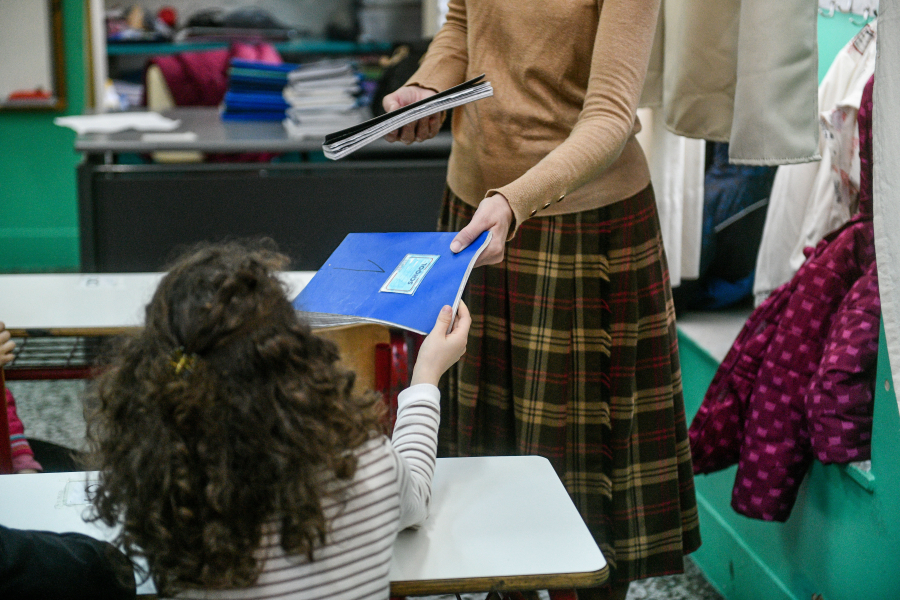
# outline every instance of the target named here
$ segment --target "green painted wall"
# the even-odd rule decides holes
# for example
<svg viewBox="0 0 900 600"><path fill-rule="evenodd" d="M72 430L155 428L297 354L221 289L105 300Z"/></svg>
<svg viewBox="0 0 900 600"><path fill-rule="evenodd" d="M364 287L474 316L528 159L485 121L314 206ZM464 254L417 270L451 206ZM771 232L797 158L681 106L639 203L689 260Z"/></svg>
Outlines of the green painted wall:
<svg viewBox="0 0 900 600"><path fill-rule="evenodd" d="M81 114L86 106L86 15L85 0L62 0L65 55L65 68L68 102L66 111L0 111L0 272L44 272L75 271L79 270L79 250L76 181L75 170L80 157L73 150L75 135L72 130L53 125L53 118L66 114Z"/></svg>
<svg viewBox="0 0 900 600"><path fill-rule="evenodd" d="M820 83L834 58L847 42L860 31L861 27L858 23L862 23L862 16L836 12L831 18L819 15L817 23L817 36L819 60L818 73Z"/></svg>
<svg viewBox="0 0 900 600"><path fill-rule="evenodd" d="M708 578L728 600L809 600L813 594L821 594L824 600L900 599L900 577L896 574L900 557L900 500L900 415L891 383L886 347L882 344L879 352L873 429L871 482L858 472L845 466L814 464L803 484L792 514L786 523L770 523L746 518L736 513L729 505L736 467L696 478L703 546L692 556ZM718 365L697 343L682 334L680 338L686 405L689 420L695 414Z"/></svg>

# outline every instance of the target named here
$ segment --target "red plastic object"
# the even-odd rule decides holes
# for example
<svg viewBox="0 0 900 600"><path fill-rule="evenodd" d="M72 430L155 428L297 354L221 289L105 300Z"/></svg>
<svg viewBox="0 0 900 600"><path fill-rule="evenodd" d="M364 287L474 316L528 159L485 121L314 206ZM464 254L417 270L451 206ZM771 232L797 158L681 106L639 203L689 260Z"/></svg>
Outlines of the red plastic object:
<svg viewBox="0 0 900 600"><path fill-rule="evenodd" d="M381 393L388 408L388 420L387 427L389 436L393 429L397 414L397 399L400 392L409 385L409 354L406 336L402 331L392 330L390 334L390 343L377 344L375 351L375 389Z"/></svg>
<svg viewBox="0 0 900 600"><path fill-rule="evenodd" d="M578 600L577 593L575 589L558 589L556 590L548 590L548 594L551 600Z"/></svg>
<svg viewBox="0 0 900 600"><path fill-rule="evenodd" d="M170 6L165 6L160 8L157 14L157 18L170 27L173 28L176 26L177 17L177 13L176 9Z"/></svg>
<svg viewBox="0 0 900 600"><path fill-rule="evenodd" d="M52 98L52 92L38 88L33 90L17 90L10 93L8 97L9 100L47 100Z"/></svg>

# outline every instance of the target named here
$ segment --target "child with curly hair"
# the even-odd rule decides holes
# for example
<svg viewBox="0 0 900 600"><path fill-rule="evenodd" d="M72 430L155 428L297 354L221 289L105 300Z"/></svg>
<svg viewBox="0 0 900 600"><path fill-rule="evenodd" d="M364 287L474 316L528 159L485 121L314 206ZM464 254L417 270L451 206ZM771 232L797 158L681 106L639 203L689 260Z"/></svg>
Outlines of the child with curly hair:
<svg viewBox="0 0 900 600"><path fill-rule="evenodd" d="M129 556L145 558L159 594L190 598L388 598L391 548L399 530L421 523L427 514L434 468L439 415L438 379L464 352L471 317L463 304L451 330L451 309L445 306L422 346L411 377L411 386L400 394L392 440L384 435L385 411L380 394L353 394L354 374L338 366L338 348L316 335L298 318L277 275L288 260L266 244L248 245L229 243L202 247L179 259L161 282L146 310L145 328L122 342L92 386L87 428L94 466L100 470L100 485L93 500L96 518L111 526L122 523L117 542Z"/></svg>

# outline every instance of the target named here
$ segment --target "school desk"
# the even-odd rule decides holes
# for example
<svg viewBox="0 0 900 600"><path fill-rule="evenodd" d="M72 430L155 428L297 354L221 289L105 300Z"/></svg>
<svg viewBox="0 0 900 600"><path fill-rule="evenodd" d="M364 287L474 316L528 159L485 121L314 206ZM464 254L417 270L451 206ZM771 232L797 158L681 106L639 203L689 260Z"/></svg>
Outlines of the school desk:
<svg viewBox="0 0 900 600"><path fill-rule="evenodd" d="M438 218L451 142L449 133L409 146L379 140L340 161L329 161L321 155L322 139L298 139L289 137L280 122L222 122L217 107L181 107L161 112L181 123L171 134L146 135L133 131L108 134L78 134L73 148L84 157L77 168L81 269L92 272L143 272L162 269L165 256L176 246L207 239L269 235L293 258L296 270L317 270L348 232L433 231ZM216 157L208 162L151 162L147 157L163 151L199 152ZM280 155L278 160L260 162L259 153ZM222 159L239 155L242 163Z"/></svg>
<svg viewBox="0 0 900 600"><path fill-rule="evenodd" d="M606 561L549 462L540 456L520 456L516 457L438 458L429 517L420 529L401 531L396 542L390 572L392 595L412 595L583 587L602 584L609 575ZM116 532L100 525L85 522L81 517L88 508L84 482L96 481L97 473L55 473L0 476L0 524L11 528L78 532L109 541ZM138 592L152 595L152 584L144 583Z"/></svg>
<svg viewBox="0 0 900 600"><path fill-rule="evenodd" d="M17 357L5 370L7 379L83 378L89 376L91 366L106 338L133 330L143 323L145 309L163 273L121 273L117 274L48 274L0 275L0 319L10 331L17 344ZM331 339L340 347L343 362L357 372L357 384L363 388L377 388L374 353L380 344L391 344L391 335L387 328L379 325L364 325L317 331L321 335ZM287 287L287 297L292 300L312 277L314 272L293 271L280 274Z"/></svg>

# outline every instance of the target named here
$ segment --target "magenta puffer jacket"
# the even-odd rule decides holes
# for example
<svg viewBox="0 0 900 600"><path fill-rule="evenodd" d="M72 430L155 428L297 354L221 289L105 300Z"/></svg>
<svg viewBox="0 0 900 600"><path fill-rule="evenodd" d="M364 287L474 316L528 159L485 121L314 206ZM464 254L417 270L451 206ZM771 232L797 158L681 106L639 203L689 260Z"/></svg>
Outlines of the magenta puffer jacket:
<svg viewBox="0 0 900 600"><path fill-rule="evenodd" d="M786 521L791 511L801 482L814 456L824 462L850 462L869 458L874 372L877 357L880 311L875 263L871 186L871 131L872 79L865 90L859 116L862 170L859 214L807 252L807 260L792 279L779 288L753 312L718 369L689 430L695 474L710 473L738 463L731 504L738 513L763 520Z"/></svg>

